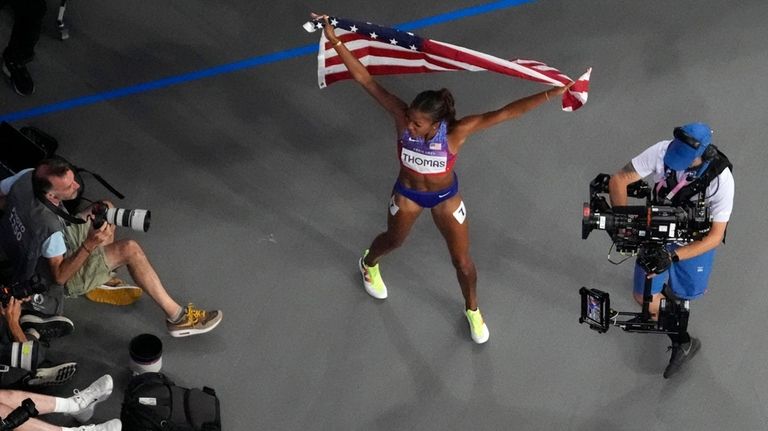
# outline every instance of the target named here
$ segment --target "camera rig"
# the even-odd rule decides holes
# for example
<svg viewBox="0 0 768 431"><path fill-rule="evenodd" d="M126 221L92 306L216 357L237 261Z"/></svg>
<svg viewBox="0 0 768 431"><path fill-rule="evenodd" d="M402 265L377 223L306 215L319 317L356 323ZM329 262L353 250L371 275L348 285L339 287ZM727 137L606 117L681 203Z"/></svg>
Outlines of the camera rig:
<svg viewBox="0 0 768 431"><path fill-rule="evenodd" d="M656 205L652 203L650 186L642 180L627 185L627 196L646 200L645 205L611 207L606 200L610 175L601 173L589 183L590 201L584 204L582 218L582 239L586 239L592 230L605 230L612 240L612 246L620 255L637 256L637 263L648 273L661 273L668 269L671 263L671 256L665 245L671 243L689 243L705 236L711 227L708 209L702 201L688 206L676 206ZM621 312L610 309L610 296L607 292L583 287L579 290L581 298L581 316L578 323L587 323L591 329L601 333L606 332L612 324L630 332L673 334L686 331L690 306L689 301L677 298L667 288L660 304L658 319L652 320L649 309L652 298L652 279L646 279L644 286L642 312ZM623 262L613 262L609 251L608 260L615 264ZM622 316L629 319L619 320Z"/></svg>

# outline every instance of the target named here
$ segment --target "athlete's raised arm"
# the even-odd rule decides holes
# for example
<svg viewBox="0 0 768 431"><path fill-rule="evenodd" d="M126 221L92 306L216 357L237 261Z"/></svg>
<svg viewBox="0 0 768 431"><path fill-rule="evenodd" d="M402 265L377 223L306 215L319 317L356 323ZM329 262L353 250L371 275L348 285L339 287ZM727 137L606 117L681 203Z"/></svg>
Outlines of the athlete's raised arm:
<svg viewBox="0 0 768 431"><path fill-rule="evenodd" d="M472 115L459 119L452 133L457 142L460 146L468 136L476 132L493 126L505 121L519 117L546 102L552 99L558 99L571 85L561 87L556 87L514 101L499 109L482 114Z"/></svg>
<svg viewBox="0 0 768 431"><path fill-rule="evenodd" d="M353 79L357 82L386 110L394 117L398 130L402 130L406 124L406 112L408 107L405 102L382 87L370 74L365 67L352 53L336 35L334 27L330 25L327 15L320 15L312 13L312 19L322 19L325 24L324 29L325 35L349 71Z"/></svg>

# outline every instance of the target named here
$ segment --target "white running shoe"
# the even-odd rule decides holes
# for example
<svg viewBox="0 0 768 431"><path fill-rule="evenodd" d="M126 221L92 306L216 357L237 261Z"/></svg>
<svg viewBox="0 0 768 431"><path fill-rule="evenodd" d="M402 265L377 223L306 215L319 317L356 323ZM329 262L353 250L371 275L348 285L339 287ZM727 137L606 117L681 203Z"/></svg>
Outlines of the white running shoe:
<svg viewBox="0 0 768 431"><path fill-rule="evenodd" d="M122 424L120 419L112 419L112 420L99 424L84 425L73 429L76 431L122 431Z"/></svg>
<svg viewBox="0 0 768 431"><path fill-rule="evenodd" d="M43 386L60 385L68 381L74 375L77 370L77 363L73 362L69 362L50 367L42 368L37 368L35 375L25 382L27 386L33 387L36 386Z"/></svg>
<svg viewBox="0 0 768 431"><path fill-rule="evenodd" d="M364 257L368 254L368 250L366 250L362 258L359 259L358 268L361 273L365 290L368 294L377 299L386 299L388 295L387 289L381 277L378 264L374 266L367 266L364 262Z"/></svg>
<svg viewBox="0 0 768 431"><path fill-rule="evenodd" d="M87 422L93 416L95 405L105 400L111 395L113 388L113 380L111 376L107 374L98 379L85 389L81 391L75 389L73 399L81 409L70 414L81 423ZM103 428L111 430L113 428Z"/></svg>

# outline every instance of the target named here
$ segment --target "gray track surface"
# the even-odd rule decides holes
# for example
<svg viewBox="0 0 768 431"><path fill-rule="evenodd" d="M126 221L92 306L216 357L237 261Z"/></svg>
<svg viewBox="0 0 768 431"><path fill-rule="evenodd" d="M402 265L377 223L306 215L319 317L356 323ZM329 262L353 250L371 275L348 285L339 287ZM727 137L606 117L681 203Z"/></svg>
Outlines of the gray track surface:
<svg viewBox="0 0 768 431"><path fill-rule="evenodd" d="M488 344L476 347L469 338L461 296L444 242L426 213L404 246L383 260L382 271L391 295L385 302L375 301L362 290L355 263L363 250L384 227L389 194L398 169L392 121L352 81L318 90L314 55L17 122L37 126L60 139L62 155L103 175L129 197L120 206L152 209L152 226L148 234L120 233L140 241L168 289L180 300L225 310L225 320L215 332L183 340L166 335L161 312L148 298L124 309L71 299L66 314L76 322L76 333L52 345L51 357L81 362L74 386L81 387L107 371L116 378L116 394L96 410L97 421L117 417L127 376L127 345L132 336L149 331L163 338L165 371L185 386L212 386L220 392L225 430L450 430L479 429L550 430L766 430L768 390L765 281L759 270L768 266L765 227L766 114L768 110L766 1L542 1L419 30L419 34L505 57L539 59L575 77L594 66L590 102L578 113L562 113L555 103L471 138L456 165L470 220L473 256L479 271L479 300L492 334ZM615 267L607 263L608 236L596 231L586 242L580 239L580 214L589 181L599 172L614 172L647 146L670 137L673 126L703 120L714 127L716 142L734 162L737 195L726 246L720 247L708 294L692 306L691 332L704 342L700 354L674 380L661 379L668 358L666 337L624 333L616 328L601 336L578 324L578 288L586 286L609 291L617 308L631 310L631 262ZM317 42L300 28L312 9L391 25L483 2L448 0L433 7L427 2L277 2L172 0L163 2L72 2L69 14L72 38L65 42L55 40L54 1L32 70L38 85L36 96L20 99L8 88L0 88L0 111L7 113ZM381 83L407 101L422 89L448 87L454 92L460 116L494 109L546 87L485 72L384 77ZM2 40L7 40L10 17L6 9L0 17ZM94 181L86 194L109 196ZM72 386L49 391L58 394L71 393Z"/></svg>

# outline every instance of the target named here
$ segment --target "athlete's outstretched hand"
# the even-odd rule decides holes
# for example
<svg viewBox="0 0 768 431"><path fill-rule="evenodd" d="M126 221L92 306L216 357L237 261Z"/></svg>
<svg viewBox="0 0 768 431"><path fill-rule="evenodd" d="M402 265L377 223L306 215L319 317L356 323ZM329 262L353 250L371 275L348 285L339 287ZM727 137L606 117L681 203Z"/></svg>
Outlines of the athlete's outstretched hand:
<svg viewBox="0 0 768 431"><path fill-rule="evenodd" d="M322 14L311 13L312 20L322 20L324 23L324 31L326 38L331 42L329 43L334 44L339 40L335 34L335 28L330 25L328 15Z"/></svg>

